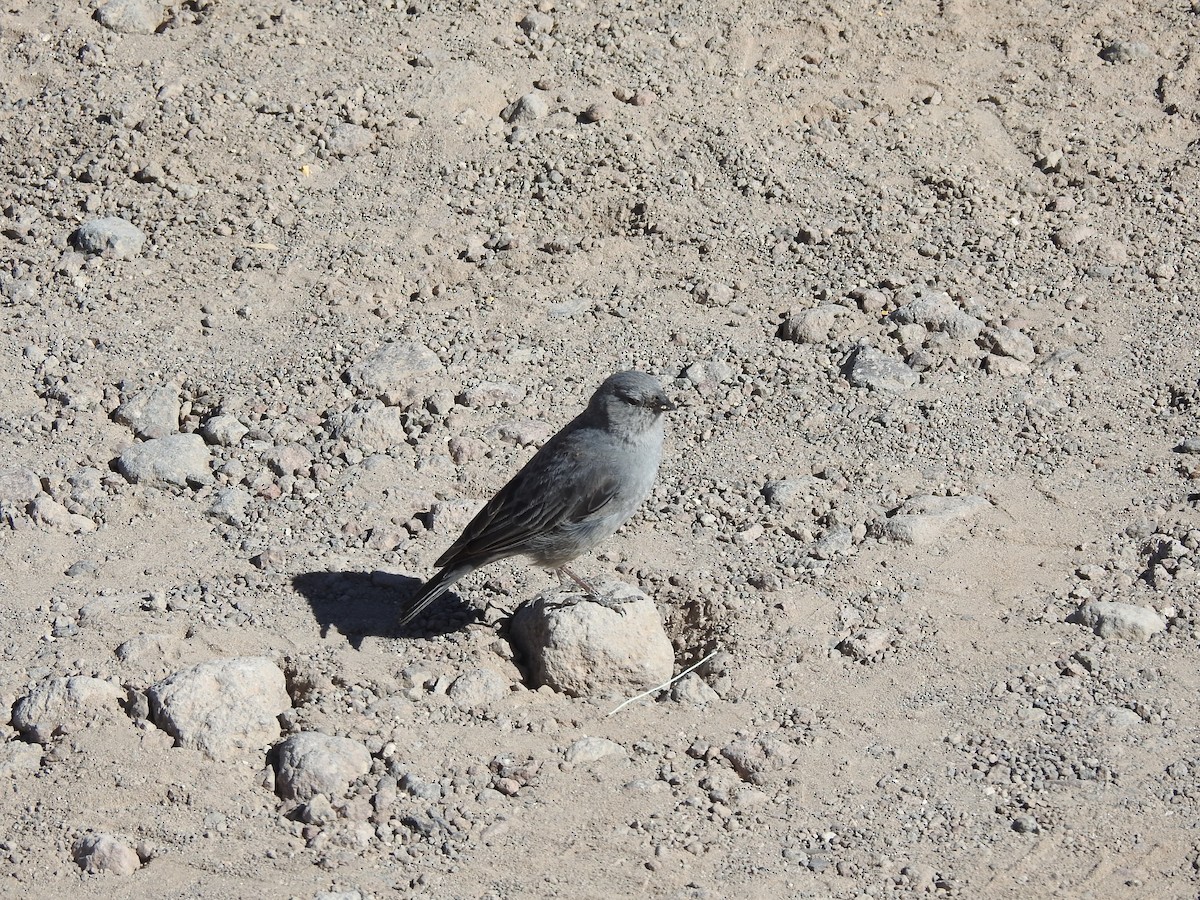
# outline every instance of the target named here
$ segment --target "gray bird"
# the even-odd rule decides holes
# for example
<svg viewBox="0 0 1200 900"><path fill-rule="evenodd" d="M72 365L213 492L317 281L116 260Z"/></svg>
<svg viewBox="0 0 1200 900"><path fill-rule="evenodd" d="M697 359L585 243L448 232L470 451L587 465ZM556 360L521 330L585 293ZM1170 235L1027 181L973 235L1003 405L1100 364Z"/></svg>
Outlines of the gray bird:
<svg viewBox="0 0 1200 900"><path fill-rule="evenodd" d="M621 371L607 378L592 396L585 410L551 438L487 504L466 527L461 535L435 562L441 570L423 585L398 621L403 627L461 578L480 567L511 556L524 555L538 565L563 571L591 594L595 592L565 565L600 544L622 525L649 494L660 463L664 433L664 413L676 408L653 377L637 371Z"/></svg>

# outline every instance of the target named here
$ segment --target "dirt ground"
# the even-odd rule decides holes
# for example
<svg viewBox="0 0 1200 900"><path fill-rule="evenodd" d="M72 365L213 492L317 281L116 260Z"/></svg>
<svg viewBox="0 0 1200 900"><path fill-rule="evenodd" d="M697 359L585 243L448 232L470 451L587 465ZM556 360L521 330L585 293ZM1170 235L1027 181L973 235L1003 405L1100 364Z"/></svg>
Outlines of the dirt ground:
<svg viewBox="0 0 1200 900"><path fill-rule="evenodd" d="M1200 41L1198 2L621 3L308 2L7 0L0 15L0 707L0 895L15 897L687 897L1197 898L1200 889ZM657 604L681 670L714 652L690 687L631 704L534 688L507 638L506 613L556 581L515 561L474 574L413 630L394 626L405 599L467 519L614 370L655 373L675 400L659 482L643 509L579 571L640 586ZM266 657L286 676L288 708L261 738L224 754L176 745L147 700L163 680L200 662ZM307 808L280 797L270 748L299 731L351 739L367 749L370 769ZM42 688L74 676L92 694L57 696L31 728L14 711ZM96 834L114 838L128 866L88 864L79 847ZM381 389L361 372L389 344L408 354ZM136 453L157 447L185 474L133 473ZM500 693L454 693L455 679L483 669Z"/></svg>

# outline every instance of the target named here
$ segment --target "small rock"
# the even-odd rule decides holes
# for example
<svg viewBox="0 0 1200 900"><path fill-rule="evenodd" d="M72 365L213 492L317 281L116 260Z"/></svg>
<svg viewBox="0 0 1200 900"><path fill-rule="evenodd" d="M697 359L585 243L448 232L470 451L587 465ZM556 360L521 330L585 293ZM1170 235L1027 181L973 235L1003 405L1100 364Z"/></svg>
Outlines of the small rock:
<svg viewBox="0 0 1200 900"><path fill-rule="evenodd" d="M972 518L989 505L986 499L977 496L947 497L922 495L909 499L890 518L883 520L879 527L882 534L894 541L920 546L931 544L938 539L953 526Z"/></svg>
<svg viewBox="0 0 1200 900"><path fill-rule="evenodd" d="M77 865L90 874L107 873L120 876L132 874L140 868L141 861L136 852L131 846L107 834L94 834L82 837L73 845L73 857Z"/></svg>
<svg viewBox="0 0 1200 900"><path fill-rule="evenodd" d="M554 19L546 13L538 11L530 11L518 23L520 28L528 35L533 35L537 33L548 34L553 30L555 23Z"/></svg>
<svg viewBox="0 0 1200 900"><path fill-rule="evenodd" d="M721 755L728 760L736 772L744 781L761 786L767 783L797 761L798 755L794 747L777 738L771 737L763 737L755 740L737 740L722 748Z"/></svg>
<svg viewBox="0 0 1200 900"><path fill-rule="evenodd" d="M344 123L336 126L331 130L326 140L326 147L329 152L340 157L354 156L369 149L375 141L375 133L369 129L352 123Z"/></svg>
<svg viewBox="0 0 1200 900"><path fill-rule="evenodd" d="M83 676L47 678L36 684L32 690L14 705L11 724L27 739L42 744L48 743L53 737L77 731L98 718L116 717L120 713L119 702L125 698L125 692L120 688L104 680Z"/></svg>
<svg viewBox="0 0 1200 900"><path fill-rule="evenodd" d="M246 521L246 511L251 499L249 492L238 486L223 487L215 493L213 500L207 510L207 515L227 524L236 526L242 524Z"/></svg>
<svg viewBox="0 0 1200 900"><path fill-rule="evenodd" d="M153 685L148 692L152 717L157 725L176 739L177 746L201 750L214 759L245 750L256 750L277 739L280 732L278 716L291 707L283 673L268 657L213 659L181 671Z"/></svg>
<svg viewBox="0 0 1200 900"><path fill-rule="evenodd" d="M371 756L367 748L357 741L316 732L300 732L289 737L276 747L276 790L281 798L307 801L319 794L337 798L344 795L351 782L370 771Z"/></svg>
<svg viewBox="0 0 1200 900"><path fill-rule="evenodd" d="M161 438L178 432L181 407L178 389L172 385L162 385L139 392L123 402L112 415L114 420L131 428L138 437L145 439Z"/></svg>
<svg viewBox="0 0 1200 900"><path fill-rule="evenodd" d="M145 242L145 234L130 222L118 217L105 217L86 222L71 235L72 244L83 253L104 254L120 259L129 259L139 254Z"/></svg>
<svg viewBox="0 0 1200 900"><path fill-rule="evenodd" d="M131 482L159 486L163 485L186 486L189 482L206 483L211 479L209 451L203 439L198 435L189 433L168 435L131 446L118 459L116 465L119 472Z"/></svg>
<svg viewBox="0 0 1200 900"><path fill-rule="evenodd" d="M1018 833L1027 834L1035 834L1040 831L1040 827L1035 817L1031 815L1019 815L1012 820L1012 829Z"/></svg>
<svg viewBox="0 0 1200 900"><path fill-rule="evenodd" d="M485 381L466 389L462 394L462 404L472 409L480 409L491 406L516 404L524 398L526 392L520 386L508 383Z"/></svg>
<svg viewBox="0 0 1200 900"><path fill-rule="evenodd" d="M40 494L30 506L29 511L34 520L53 529L69 533L91 533L97 530L97 525L93 520L85 516L73 513L46 494Z"/></svg>
<svg viewBox="0 0 1200 900"><path fill-rule="evenodd" d="M238 445L250 430L233 415L223 414L210 418L204 425L201 430L202 435L211 443L226 447Z"/></svg>
<svg viewBox="0 0 1200 900"><path fill-rule="evenodd" d="M42 491L41 481L37 474L31 469L18 467L0 470L0 500L6 501L16 504L23 504L34 500Z"/></svg>
<svg viewBox="0 0 1200 900"><path fill-rule="evenodd" d="M722 360L697 361L688 366L682 375L693 384L698 386L704 384L723 384L732 380L735 374L733 368Z"/></svg>
<svg viewBox="0 0 1200 900"><path fill-rule="evenodd" d="M998 355L1011 358L1027 364L1035 360L1036 354L1032 340L1027 336L1017 329L1004 326L998 326L988 330L984 337L991 350Z"/></svg>
<svg viewBox="0 0 1200 900"><path fill-rule="evenodd" d="M612 109L609 104L602 102L595 102L586 107L580 115L580 119L584 122L590 124L599 122L611 117Z"/></svg>
<svg viewBox="0 0 1200 900"><path fill-rule="evenodd" d="M381 401L374 401L364 409L354 409L332 415L328 421L332 436L345 441L362 453L382 452L392 447L405 445L408 439L407 426L410 420L410 414L397 406L385 406Z"/></svg>
<svg viewBox="0 0 1200 900"><path fill-rule="evenodd" d="M864 324L861 316L850 308L836 304L826 304L814 308L793 310L788 313L778 331L778 336L782 339L804 344L822 344L847 335Z"/></svg>
<svg viewBox="0 0 1200 900"><path fill-rule="evenodd" d="M900 325L917 324L929 331L941 332L956 340L975 340L980 334L984 326L981 320L967 313L956 304L947 292L932 291L923 293L904 306L898 307L888 318Z"/></svg>
<svg viewBox="0 0 1200 900"><path fill-rule="evenodd" d="M731 287L721 283L710 282L698 285L693 292L697 300L704 305L712 307L727 307L734 301L734 293Z"/></svg>
<svg viewBox="0 0 1200 900"><path fill-rule="evenodd" d="M105 0L97 8L95 16L102 26L117 33L128 34L153 34L163 22L164 14L162 6L154 0Z"/></svg>
<svg viewBox="0 0 1200 900"><path fill-rule="evenodd" d="M274 471L281 476L307 472L312 463L312 453L306 448L299 444L291 443L271 449L263 455L263 460Z"/></svg>
<svg viewBox="0 0 1200 900"><path fill-rule="evenodd" d="M565 753L565 758L567 762L586 765L608 758L618 758L627 759L628 755L624 747L614 741L597 737L585 737L577 740L568 747Z"/></svg>
<svg viewBox="0 0 1200 900"><path fill-rule="evenodd" d="M1098 54L1105 62L1120 63L1128 63L1148 58L1152 55L1151 49L1144 43L1119 40L1105 43Z"/></svg>
<svg viewBox="0 0 1200 900"><path fill-rule="evenodd" d="M675 701L696 706L705 706L719 701L721 696L702 678L694 672L684 676L672 686L670 697Z"/></svg>
<svg viewBox="0 0 1200 900"><path fill-rule="evenodd" d="M843 654L861 662L869 660L885 651L890 644L892 635L888 629L880 628L867 628L858 631L854 634L844 639L837 645L837 649Z"/></svg>
<svg viewBox="0 0 1200 900"><path fill-rule="evenodd" d="M884 354L877 349L867 346L861 346L855 352L847 369L847 377L851 385L879 391L900 392L907 390L917 385L919 381L918 375L901 360Z"/></svg>
<svg viewBox="0 0 1200 900"><path fill-rule="evenodd" d="M669 680L674 664L674 652L653 602L634 587L611 581L599 588L612 603L619 604L618 611L584 598L579 592L548 592L521 606L513 617L510 640L529 663L534 685L547 685L572 696L594 696L613 693L633 694Z"/></svg>
<svg viewBox="0 0 1200 900"><path fill-rule="evenodd" d="M808 555L819 560L830 560L849 553L853 550L853 537L851 529L846 526L836 526L824 534L808 551Z"/></svg>
<svg viewBox="0 0 1200 900"><path fill-rule="evenodd" d="M519 124L531 122L544 117L549 113L549 106L543 93L539 91L532 91L520 97L507 106L501 113L502 119L511 124Z"/></svg>
<svg viewBox="0 0 1200 900"><path fill-rule="evenodd" d="M0 743L0 779L18 778L37 772L41 766L43 752L40 746L31 745L19 740L14 740Z"/></svg>
<svg viewBox="0 0 1200 900"><path fill-rule="evenodd" d="M1020 360L1011 357L990 354L983 360L983 368L987 373L1003 377L1022 377L1031 374L1032 370L1029 364Z"/></svg>
<svg viewBox="0 0 1200 900"><path fill-rule="evenodd" d="M501 439L516 446L522 447L539 446L551 437L554 432L554 428L547 423L539 420L523 420L504 423L499 427L498 432Z"/></svg>
<svg viewBox="0 0 1200 900"><path fill-rule="evenodd" d="M1200 436L1192 436L1184 439L1174 448L1175 452L1186 454L1200 454ZM3 477L0 475L0 497L4 496L3 491Z"/></svg>
<svg viewBox="0 0 1200 900"><path fill-rule="evenodd" d="M467 708L490 705L503 699L509 694L509 682L497 673L487 668L475 668L458 676L450 685L447 694L456 705Z"/></svg>
<svg viewBox="0 0 1200 900"><path fill-rule="evenodd" d="M415 342L385 344L371 356L349 368L344 376L360 393L376 397L389 406L408 405L424 400L427 395L425 382L431 374L441 369L440 360L432 350Z"/></svg>
<svg viewBox="0 0 1200 900"><path fill-rule="evenodd" d="M1151 608L1130 604L1108 601L1088 600L1068 617L1068 621L1091 628L1102 638L1119 638L1146 642L1155 634L1166 629L1166 621L1161 615Z"/></svg>

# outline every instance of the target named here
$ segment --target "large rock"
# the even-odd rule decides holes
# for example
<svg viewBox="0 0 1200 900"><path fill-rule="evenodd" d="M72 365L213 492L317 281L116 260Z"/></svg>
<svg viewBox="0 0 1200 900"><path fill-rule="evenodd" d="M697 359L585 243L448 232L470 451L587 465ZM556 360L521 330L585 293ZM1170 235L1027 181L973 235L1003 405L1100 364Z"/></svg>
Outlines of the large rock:
<svg viewBox="0 0 1200 900"><path fill-rule="evenodd" d="M973 518L989 504L986 499L975 496L946 497L927 495L920 495L907 501L890 517L878 523L876 530L893 541L921 546L929 545L937 540L951 528Z"/></svg>
<svg viewBox="0 0 1200 900"><path fill-rule="evenodd" d="M1067 620L1088 627L1103 639L1118 638L1137 641L1147 641L1155 634L1166 629L1166 620L1153 609L1137 605L1108 601L1090 600L1082 604Z"/></svg>
<svg viewBox="0 0 1200 900"><path fill-rule="evenodd" d="M145 241L145 234L133 224L119 217L106 217L88 221L71 234L71 240L75 247L84 253L97 254L103 253L121 259L129 259L139 254Z"/></svg>
<svg viewBox="0 0 1200 900"><path fill-rule="evenodd" d="M131 482L160 486L165 485L186 486L189 481L203 483L211 479L210 464L210 453L203 439L198 434L175 434L132 445L117 460L117 470Z"/></svg>
<svg viewBox="0 0 1200 900"><path fill-rule="evenodd" d="M42 488L40 479L34 470L21 467L0 470L0 501L8 501L14 503L27 503L37 497L41 492Z"/></svg>
<svg viewBox="0 0 1200 900"><path fill-rule="evenodd" d="M125 692L117 686L100 679L83 676L47 678L38 683L29 693L18 701L13 710L12 721L15 728L27 739L44 744L56 736L73 732L96 720L114 718L120 714L119 702L125 698Z"/></svg>
<svg viewBox="0 0 1200 900"><path fill-rule="evenodd" d="M334 798L344 795L351 782L370 771L371 757L365 746L355 740L331 736L316 732L302 732L289 737L276 747L276 791L282 798L306 801L319 794Z"/></svg>
<svg viewBox="0 0 1200 900"><path fill-rule="evenodd" d="M919 380L917 374L900 359L887 355L870 346L860 346L855 352L846 370L847 377L851 385L886 392L901 392L916 386Z"/></svg>
<svg viewBox="0 0 1200 900"><path fill-rule="evenodd" d="M270 659L261 657L211 660L181 671L154 685L148 691L151 715L157 725L175 738L177 746L199 749L216 759L245 750L258 750L278 739L280 732L278 716L291 707L283 673Z"/></svg>
<svg viewBox="0 0 1200 900"><path fill-rule="evenodd" d="M86 872L91 874L108 873L116 875L131 875L141 867L141 861L135 850L127 844L107 834L90 834L80 838L73 846L73 859Z"/></svg>
<svg viewBox="0 0 1200 900"><path fill-rule="evenodd" d="M172 385L160 385L142 391L129 397L113 413L114 420L131 428L137 436L146 439L161 438L178 432L181 408L178 388Z"/></svg>
<svg viewBox="0 0 1200 900"><path fill-rule="evenodd" d="M980 334L984 326L983 321L965 312L946 292L932 291L918 296L909 303L900 307L890 314L889 318L899 324L918 324L930 331L938 331L958 340L975 340Z"/></svg>
<svg viewBox="0 0 1200 900"><path fill-rule="evenodd" d="M634 587L613 581L599 589L609 603L620 604L617 610L590 600L579 592L559 591L544 593L517 610L511 628L513 644L528 662L534 684L548 686L574 696L636 693L666 682L673 672L674 652L653 602Z"/></svg>
<svg viewBox="0 0 1200 900"><path fill-rule="evenodd" d="M379 398L390 406L411 404L427 395L426 378L441 368L440 361L435 353L423 345L414 342L385 344L370 357L350 367L346 373L347 380L362 393Z"/></svg>

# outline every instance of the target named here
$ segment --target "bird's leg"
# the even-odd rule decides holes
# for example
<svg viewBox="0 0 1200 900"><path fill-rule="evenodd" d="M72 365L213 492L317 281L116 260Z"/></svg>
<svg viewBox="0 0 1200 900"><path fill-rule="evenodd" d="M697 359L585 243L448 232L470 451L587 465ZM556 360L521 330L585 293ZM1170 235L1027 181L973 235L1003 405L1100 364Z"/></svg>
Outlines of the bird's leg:
<svg viewBox="0 0 1200 900"><path fill-rule="evenodd" d="M557 571L566 575L584 590L587 594L589 599L611 610L621 613L621 606L624 601L613 597L596 589L566 566L560 566Z"/></svg>

